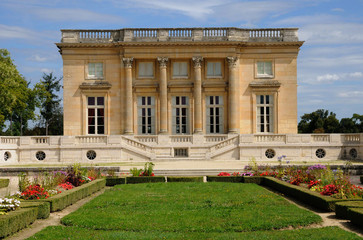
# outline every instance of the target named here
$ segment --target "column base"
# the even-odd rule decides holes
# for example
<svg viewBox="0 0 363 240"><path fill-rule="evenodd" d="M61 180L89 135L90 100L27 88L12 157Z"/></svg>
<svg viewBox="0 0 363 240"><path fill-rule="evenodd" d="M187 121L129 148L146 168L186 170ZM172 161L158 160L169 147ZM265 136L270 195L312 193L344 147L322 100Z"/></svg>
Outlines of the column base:
<svg viewBox="0 0 363 240"><path fill-rule="evenodd" d="M238 129L230 129L228 132L228 134L239 134Z"/></svg>
<svg viewBox="0 0 363 240"><path fill-rule="evenodd" d="M195 129L193 134L200 134L198 135L202 134L203 134L203 133L202 129Z"/></svg>
<svg viewBox="0 0 363 240"><path fill-rule="evenodd" d="M168 131L166 130L161 130L157 133L160 135L168 135Z"/></svg>
<svg viewBox="0 0 363 240"><path fill-rule="evenodd" d="M132 131L125 131L124 134L127 135L134 135L134 132Z"/></svg>

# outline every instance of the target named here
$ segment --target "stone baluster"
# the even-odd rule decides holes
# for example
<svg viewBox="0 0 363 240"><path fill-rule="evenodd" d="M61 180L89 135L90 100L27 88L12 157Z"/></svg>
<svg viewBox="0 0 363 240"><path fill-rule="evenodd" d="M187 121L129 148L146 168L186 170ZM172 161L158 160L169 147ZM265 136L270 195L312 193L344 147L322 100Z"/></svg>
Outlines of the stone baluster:
<svg viewBox="0 0 363 240"><path fill-rule="evenodd" d="M238 69L239 65L238 58L236 57L227 57L227 60L229 68L229 83L228 104L228 123L229 133L239 133L239 100L238 96L239 90L239 86Z"/></svg>
<svg viewBox="0 0 363 240"><path fill-rule="evenodd" d="M198 56L199 57L193 57L192 60L194 64L194 79L195 77L194 84L194 133L198 134L202 134L203 130L202 113L202 75L201 70L203 58Z"/></svg>
<svg viewBox="0 0 363 240"><path fill-rule="evenodd" d="M160 79L159 89L160 91L160 127L159 134L167 134L168 132L168 119L167 98L167 68L168 58L164 57L158 57L157 59L159 63Z"/></svg>
<svg viewBox="0 0 363 240"><path fill-rule="evenodd" d="M133 130L133 98L132 87L133 89L132 82L132 70L133 58L123 58L123 60L125 71L125 78L126 84L125 88L126 94L125 92L126 99L125 106L126 110L125 119L125 129L124 133L132 135L134 133Z"/></svg>

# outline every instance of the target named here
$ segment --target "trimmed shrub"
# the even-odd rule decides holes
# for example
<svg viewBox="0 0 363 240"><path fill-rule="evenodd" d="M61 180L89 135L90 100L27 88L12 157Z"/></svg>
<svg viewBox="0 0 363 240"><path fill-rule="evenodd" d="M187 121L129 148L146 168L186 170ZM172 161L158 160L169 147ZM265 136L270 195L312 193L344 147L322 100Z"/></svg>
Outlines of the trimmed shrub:
<svg viewBox="0 0 363 240"><path fill-rule="evenodd" d="M54 212L59 211L76 202L80 200L105 187L106 181L105 179L98 179L91 182L72 189L64 191L61 193L46 199L35 200L38 201L49 202L50 204L50 212Z"/></svg>
<svg viewBox="0 0 363 240"><path fill-rule="evenodd" d="M348 219L351 220L352 223L361 227L363 227L363 208L349 208L347 214Z"/></svg>
<svg viewBox="0 0 363 240"><path fill-rule="evenodd" d="M203 182L203 177L167 177L167 182Z"/></svg>
<svg viewBox="0 0 363 240"><path fill-rule="evenodd" d="M241 176L207 176L207 182L225 182L238 183L242 183L244 182L244 178Z"/></svg>
<svg viewBox="0 0 363 240"><path fill-rule="evenodd" d="M300 187L271 177L265 177L263 181L263 185L270 187L282 193L295 198L310 205L325 211L335 211L335 203L339 201L345 201L340 199L335 199L331 197L322 195L320 193L311 191L311 190Z"/></svg>
<svg viewBox="0 0 363 240"><path fill-rule="evenodd" d="M155 176L151 177L145 176L142 176L138 177L126 177L126 184L130 184L145 183L163 182L165 182L165 177L163 176Z"/></svg>
<svg viewBox="0 0 363 240"><path fill-rule="evenodd" d="M22 201L20 205L21 208L38 208L38 212L37 219L45 219L49 217L50 213L50 204L49 202L31 201Z"/></svg>
<svg viewBox="0 0 363 240"><path fill-rule="evenodd" d="M261 176L243 176L244 180L242 181L245 183L254 183L259 185L263 184L263 180L265 178Z"/></svg>
<svg viewBox="0 0 363 240"><path fill-rule="evenodd" d="M106 186L113 186L121 184L125 184L126 183L126 179L123 177L124 178L116 177L106 177Z"/></svg>
<svg viewBox="0 0 363 240"><path fill-rule="evenodd" d="M12 234L26 227L32 223L37 219L38 212L38 208L34 207L29 207L31 208L24 208L9 212L8 213L7 215L1 215L0 218L0 238L3 238Z"/></svg>
<svg viewBox="0 0 363 240"><path fill-rule="evenodd" d="M8 187L9 183L9 179L0 179L0 188L3 188Z"/></svg>
<svg viewBox="0 0 363 240"><path fill-rule="evenodd" d="M347 201L337 202L335 206L335 212L337 217L340 218L344 219L348 219L348 213L347 215L348 209L355 208L363 208L363 200L358 200L356 201ZM362 220L363 222L363 219Z"/></svg>

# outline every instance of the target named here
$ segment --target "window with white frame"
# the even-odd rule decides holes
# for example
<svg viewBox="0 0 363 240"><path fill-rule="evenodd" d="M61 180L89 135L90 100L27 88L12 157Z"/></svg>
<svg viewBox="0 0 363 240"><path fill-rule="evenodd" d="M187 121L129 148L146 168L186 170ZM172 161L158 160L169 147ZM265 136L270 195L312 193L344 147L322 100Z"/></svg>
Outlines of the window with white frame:
<svg viewBox="0 0 363 240"><path fill-rule="evenodd" d="M155 134L155 97L149 96L140 96L142 97L138 97L138 134Z"/></svg>
<svg viewBox="0 0 363 240"><path fill-rule="evenodd" d="M222 63L218 61L212 62L214 61L208 61L207 64L207 77L221 77L222 75Z"/></svg>
<svg viewBox="0 0 363 240"><path fill-rule="evenodd" d="M207 133L216 134L224 133L223 120L223 97L221 96L207 96L206 99L206 112L207 110L206 116L207 114L206 121L207 121L206 126L206 131Z"/></svg>
<svg viewBox="0 0 363 240"><path fill-rule="evenodd" d="M257 61L257 77L272 77L273 75L272 61Z"/></svg>
<svg viewBox="0 0 363 240"><path fill-rule="evenodd" d="M152 62L139 62L138 67L138 76L142 78L153 78L154 76L154 63Z"/></svg>
<svg viewBox="0 0 363 240"><path fill-rule="evenodd" d="M257 132L260 133L272 133L273 131L273 109L274 105L273 100L273 95L258 95L256 96L257 104Z"/></svg>
<svg viewBox="0 0 363 240"><path fill-rule="evenodd" d="M186 62L173 62L173 77L176 78L181 77L185 78L188 77L188 63Z"/></svg>
<svg viewBox="0 0 363 240"><path fill-rule="evenodd" d="M88 78L103 78L103 63L88 63Z"/></svg>
<svg viewBox="0 0 363 240"><path fill-rule="evenodd" d="M105 98L103 97L88 97L87 100L87 110L88 130L88 134L104 134L105 132Z"/></svg>
<svg viewBox="0 0 363 240"><path fill-rule="evenodd" d="M189 98L186 96L173 96L172 99L172 130L173 134L189 134Z"/></svg>

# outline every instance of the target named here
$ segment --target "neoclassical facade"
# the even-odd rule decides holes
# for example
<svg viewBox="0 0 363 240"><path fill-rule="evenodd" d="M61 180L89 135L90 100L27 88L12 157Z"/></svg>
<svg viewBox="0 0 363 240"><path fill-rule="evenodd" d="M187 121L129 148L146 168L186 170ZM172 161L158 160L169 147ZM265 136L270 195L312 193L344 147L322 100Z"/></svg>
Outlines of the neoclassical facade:
<svg viewBox="0 0 363 240"><path fill-rule="evenodd" d="M63 58L64 86L64 136L85 135L132 135L227 134L231 133L238 134L297 134L297 56L303 42L298 40L297 29L250 29L228 28L196 28L166 29L157 29L84 30L62 30L62 40L57 45Z"/></svg>

